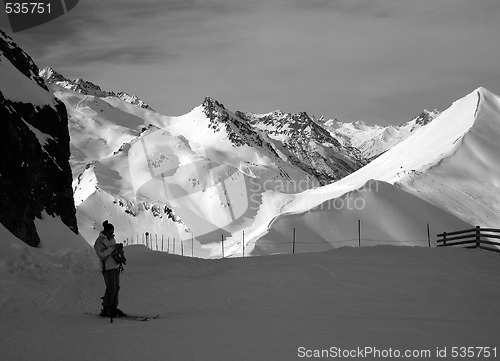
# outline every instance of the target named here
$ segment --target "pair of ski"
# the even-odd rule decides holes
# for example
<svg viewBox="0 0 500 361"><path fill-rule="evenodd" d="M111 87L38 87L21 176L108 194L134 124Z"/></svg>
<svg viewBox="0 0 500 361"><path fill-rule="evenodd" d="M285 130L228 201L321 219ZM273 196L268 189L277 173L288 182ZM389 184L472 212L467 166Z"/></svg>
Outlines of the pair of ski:
<svg viewBox="0 0 500 361"><path fill-rule="evenodd" d="M144 315L131 315L127 314L126 316L118 317L100 316L102 315L89 313L88 314L96 315L96 316L109 319L111 324L116 319L126 320L143 322L159 318L159 314L154 316Z"/></svg>

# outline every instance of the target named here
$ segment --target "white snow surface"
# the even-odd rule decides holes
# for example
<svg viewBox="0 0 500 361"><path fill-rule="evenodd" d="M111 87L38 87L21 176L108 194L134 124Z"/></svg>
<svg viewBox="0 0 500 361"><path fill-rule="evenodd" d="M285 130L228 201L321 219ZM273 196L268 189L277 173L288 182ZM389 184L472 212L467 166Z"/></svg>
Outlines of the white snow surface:
<svg viewBox="0 0 500 361"><path fill-rule="evenodd" d="M207 361L264 360L286 361L303 359L304 353L325 350L377 350L384 352L428 351L434 360L438 349L446 348L450 359L451 347L467 345L499 348L500 314L497 304L500 297L500 265L497 254L479 250L387 246L365 247L344 247L328 252L273 256L208 260L176 256L162 252L154 252L140 245L124 247L128 262L121 276L120 308L129 314L160 315L159 319L143 322L115 319L113 323L94 315L99 312L104 285L93 249L79 237L71 234L58 219L46 215L36 223L42 239L41 248L31 248L12 236L4 227L0 225L0 348L3 360L15 361L28 360L124 360L203 360ZM366 353L364 359L382 359Z"/></svg>

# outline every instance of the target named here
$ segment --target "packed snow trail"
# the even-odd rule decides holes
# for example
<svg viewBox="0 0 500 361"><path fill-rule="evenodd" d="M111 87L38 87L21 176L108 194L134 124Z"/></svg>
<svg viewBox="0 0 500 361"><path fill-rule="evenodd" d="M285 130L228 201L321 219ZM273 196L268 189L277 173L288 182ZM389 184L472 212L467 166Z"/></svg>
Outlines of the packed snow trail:
<svg viewBox="0 0 500 361"><path fill-rule="evenodd" d="M100 308L99 298L105 290L102 277L98 269L82 270L64 269L49 260L29 263L42 251L26 248L24 267L9 268L9 259L1 258L0 347L4 360L133 360L253 360L299 360L299 350L368 347L398 350L429 349L465 345L499 347L500 313L497 304L500 297L500 266L498 254L477 250L382 246L358 248L341 248L330 252L245 258L210 260L187 258L151 251L142 246L125 247L128 263L122 277L119 308L134 314L162 314L155 322L115 322L87 316L85 312L97 313Z"/></svg>

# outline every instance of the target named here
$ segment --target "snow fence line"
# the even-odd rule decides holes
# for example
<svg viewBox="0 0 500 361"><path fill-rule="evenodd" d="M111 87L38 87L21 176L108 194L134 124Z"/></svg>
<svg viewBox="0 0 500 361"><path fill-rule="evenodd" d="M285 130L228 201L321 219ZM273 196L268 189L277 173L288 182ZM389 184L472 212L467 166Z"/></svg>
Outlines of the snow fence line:
<svg viewBox="0 0 500 361"><path fill-rule="evenodd" d="M328 241L301 241L300 237L297 237L297 227L290 227L290 236L288 241L257 241L257 245L262 246L280 246L280 253L295 253L312 252L318 249L318 245L334 245L337 247L347 246L356 247L379 245L410 245L426 247L441 247L440 240L432 240L431 236L429 222L424 229L427 234L427 239L401 240L390 240L362 238L361 220L357 220L357 234L352 239L340 239ZM168 234L153 234L147 232L139 234L134 234L129 238L124 241L124 245L143 245L152 250L190 257L205 257L213 251L194 246L196 238L191 232L191 239L183 240ZM220 257L215 256L211 258L218 258L235 257L234 253L228 253L225 243L225 237L222 232L220 237L214 238L213 243L220 242ZM241 240L237 242L241 248L241 257L249 256L248 252L245 248L245 231L241 231ZM230 247L234 252L234 246ZM437 235L439 238L442 234Z"/></svg>
<svg viewBox="0 0 500 361"><path fill-rule="evenodd" d="M438 234L437 247L462 246L466 248L480 248L486 250L500 253L500 235L500 229L487 228L483 228L479 226L474 227L476 228L451 232L445 232Z"/></svg>

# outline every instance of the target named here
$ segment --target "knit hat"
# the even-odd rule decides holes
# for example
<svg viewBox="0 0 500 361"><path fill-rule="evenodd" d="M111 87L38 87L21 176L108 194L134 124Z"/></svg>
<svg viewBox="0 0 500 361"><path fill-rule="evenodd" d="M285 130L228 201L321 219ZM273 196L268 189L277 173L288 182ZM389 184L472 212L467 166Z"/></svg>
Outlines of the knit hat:
<svg viewBox="0 0 500 361"><path fill-rule="evenodd" d="M114 230L114 226L110 223L109 224L108 220L106 220L102 223L104 230L104 232L108 232L109 231Z"/></svg>

